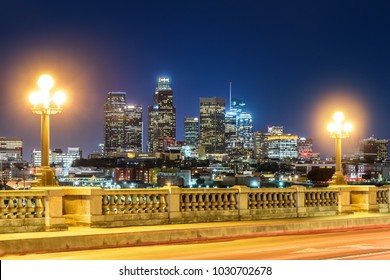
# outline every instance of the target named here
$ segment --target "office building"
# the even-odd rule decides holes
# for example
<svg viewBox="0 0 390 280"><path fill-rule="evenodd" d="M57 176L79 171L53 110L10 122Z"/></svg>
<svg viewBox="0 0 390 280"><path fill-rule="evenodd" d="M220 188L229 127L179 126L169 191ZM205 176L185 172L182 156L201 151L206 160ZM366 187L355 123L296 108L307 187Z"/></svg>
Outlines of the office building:
<svg viewBox="0 0 390 280"><path fill-rule="evenodd" d="M114 155L119 151L141 152L143 140L142 135L143 130L142 111L142 107L140 106L126 105L126 92L109 92L104 107L104 156L110 156Z"/></svg>
<svg viewBox="0 0 390 280"><path fill-rule="evenodd" d="M199 141L199 119L195 117L185 117L184 120L184 143L185 145L190 147L191 150L197 153L198 149Z"/></svg>
<svg viewBox="0 0 390 280"><path fill-rule="evenodd" d="M374 138L373 136L371 137L366 139L362 139L360 142L360 159L365 162L369 163L372 162L376 162L383 161L388 159L388 139L380 139Z"/></svg>
<svg viewBox="0 0 390 280"><path fill-rule="evenodd" d="M247 112L246 105L246 104L243 99L237 98L232 98L231 101L230 110L236 112L238 114L242 113Z"/></svg>
<svg viewBox="0 0 390 280"><path fill-rule="evenodd" d="M142 152L143 140L143 129L142 110L142 106L129 105L124 107L124 112L125 116L124 123L124 148L126 151L137 152Z"/></svg>
<svg viewBox="0 0 390 280"><path fill-rule="evenodd" d="M271 135L267 132L257 131L255 132L254 133L254 157L259 159L263 159L268 157L268 137Z"/></svg>
<svg viewBox="0 0 390 280"><path fill-rule="evenodd" d="M225 144L226 152L230 155L234 155L237 151L236 147L237 145L237 112L233 111L227 111L225 115Z"/></svg>
<svg viewBox="0 0 390 280"><path fill-rule="evenodd" d="M1 160L6 161L18 161L22 160L23 156L23 140L18 138L17 138L0 137L0 154Z"/></svg>
<svg viewBox="0 0 390 280"><path fill-rule="evenodd" d="M206 154L220 154L225 153L225 98L212 97L210 98L200 98L200 145L204 147Z"/></svg>
<svg viewBox="0 0 390 280"><path fill-rule="evenodd" d="M247 154L252 152L253 150L253 129L252 118L251 114L250 114L246 112L243 112L238 115L237 122L237 144L239 147L240 152L241 150L241 154Z"/></svg>
<svg viewBox="0 0 390 280"><path fill-rule="evenodd" d="M107 156L114 152L119 148L123 147L124 137L124 108L126 104L126 92L109 92L107 96L106 101L104 107L104 143L105 155Z"/></svg>
<svg viewBox="0 0 390 280"><path fill-rule="evenodd" d="M282 135L283 133L283 126L272 126L268 127L268 133L272 136L278 135Z"/></svg>
<svg viewBox="0 0 390 280"><path fill-rule="evenodd" d="M160 77L158 80L158 84L154 96L154 104L148 108L148 152L163 152L165 145L165 147L169 146L169 143L174 143L176 139L176 108L173 103L173 91L170 85L169 77Z"/></svg>
<svg viewBox="0 0 390 280"><path fill-rule="evenodd" d="M277 159L281 160L286 159L293 159L298 157L298 151L297 147L298 141L298 136L289 134L282 134L280 135L272 135L268 136L268 157L271 159Z"/></svg>

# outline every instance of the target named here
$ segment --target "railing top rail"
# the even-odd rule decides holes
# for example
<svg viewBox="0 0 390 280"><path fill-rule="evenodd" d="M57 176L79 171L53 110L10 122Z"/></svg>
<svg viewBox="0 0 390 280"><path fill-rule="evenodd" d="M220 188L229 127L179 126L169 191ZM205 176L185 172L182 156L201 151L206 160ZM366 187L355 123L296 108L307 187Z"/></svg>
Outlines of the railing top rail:
<svg viewBox="0 0 390 280"><path fill-rule="evenodd" d="M298 190L291 188L260 188L256 189L254 188L252 189L253 188L249 189L249 193L288 193L295 192Z"/></svg>
<svg viewBox="0 0 390 280"><path fill-rule="evenodd" d="M168 194L169 192L169 190L165 189L103 189L99 192L103 195L109 195L128 194Z"/></svg>
<svg viewBox="0 0 390 280"><path fill-rule="evenodd" d="M186 194L191 193L189 194L195 193L199 194L208 193L238 193L238 190L234 189L218 188L205 189L201 188L194 188L186 189L188 188L184 188L180 190L182 194Z"/></svg>
<svg viewBox="0 0 390 280"><path fill-rule="evenodd" d="M389 187L387 186L383 186L385 187L376 187L377 192L379 190L380 191L384 191L389 190Z"/></svg>
<svg viewBox="0 0 390 280"><path fill-rule="evenodd" d="M308 188L310 189L305 189L304 192L338 192L340 191L335 189L319 188Z"/></svg>
<svg viewBox="0 0 390 280"><path fill-rule="evenodd" d="M25 197L32 196L44 196L46 195L46 191L44 190L1 190L0 193L0 197L10 197L10 196L14 197L18 197L25 196Z"/></svg>

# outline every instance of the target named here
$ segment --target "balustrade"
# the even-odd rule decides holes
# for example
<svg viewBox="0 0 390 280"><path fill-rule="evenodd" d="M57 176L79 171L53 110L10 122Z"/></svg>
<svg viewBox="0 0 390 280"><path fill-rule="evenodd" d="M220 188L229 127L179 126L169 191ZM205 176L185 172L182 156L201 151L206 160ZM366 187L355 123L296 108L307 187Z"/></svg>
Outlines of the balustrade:
<svg viewBox="0 0 390 280"><path fill-rule="evenodd" d="M224 189L219 191L211 189L206 191L202 190L198 190L194 189L188 190L183 189L183 192L180 197L180 211L182 212L201 211L199 212L208 211L237 210L236 192Z"/></svg>
<svg viewBox="0 0 390 280"><path fill-rule="evenodd" d="M389 193L389 189L385 188L378 188L376 194L376 200L377 204L389 204L389 199L388 201Z"/></svg>
<svg viewBox="0 0 390 280"><path fill-rule="evenodd" d="M296 207L296 200L294 196L295 191L291 190L267 189L258 189L255 191L251 191L248 195L248 209L260 209L281 208L292 208Z"/></svg>
<svg viewBox="0 0 390 280"><path fill-rule="evenodd" d="M120 190L116 191L112 190L107 191L105 190L102 196L102 215L129 214L159 213L167 212L167 192L160 192L155 190L151 191L145 190Z"/></svg>
<svg viewBox="0 0 390 280"><path fill-rule="evenodd" d="M335 191L323 189L309 189L305 191L305 207L314 207L333 206L337 206L337 203L338 191Z"/></svg>
<svg viewBox="0 0 390 280"><path fill-rule="evenodd" d="M0 219L12 219L35 218L39 218L44 217L44 213L45 209L43 204L44 194L43 192L37 192L29 191L31 192L13 191L9 191L7 192L2 192L0 195Z"/></svg>

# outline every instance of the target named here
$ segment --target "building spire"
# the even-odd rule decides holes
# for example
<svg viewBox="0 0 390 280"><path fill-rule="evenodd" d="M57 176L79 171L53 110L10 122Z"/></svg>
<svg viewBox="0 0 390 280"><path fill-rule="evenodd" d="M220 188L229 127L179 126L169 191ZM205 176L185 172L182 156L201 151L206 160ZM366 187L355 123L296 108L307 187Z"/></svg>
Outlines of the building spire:
<svg viewBox="0 0 390 280"><path fill-rule="evenodd" d="M230 108L230 112L232 110L231 103L231 84L232 84L230 81L229 86L229 101L230 107L229 105Z"/></svg>

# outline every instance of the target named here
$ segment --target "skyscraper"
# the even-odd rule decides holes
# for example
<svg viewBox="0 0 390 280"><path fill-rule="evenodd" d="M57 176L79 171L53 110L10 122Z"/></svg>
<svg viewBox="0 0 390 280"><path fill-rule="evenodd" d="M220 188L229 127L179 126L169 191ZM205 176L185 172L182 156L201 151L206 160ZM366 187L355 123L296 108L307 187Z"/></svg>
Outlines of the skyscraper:
<svg viewBox="0 0 390 280"><path fill-rule="evenodd" d="M104 153L106 156L111 155L119 149L126 151L142 152L142 135L143 131L142 112L142 106L126 106L126 92L109 92L104 107L105 116L104 125Z"/></svg>
<svg viewBox="0 0 390 280"><path fill-rule="evenodd" d="M149 106L148 115L148 152L162 152L165 146L170 142L174 142L176 138L176 108L173 104L173 91L171 87L170 88L169 78L165 77L160 77L158 80L158 85L155 91L154 98L154 104L151 106Z"/></svg>
<svg viewBox="0 0 390 280"><path fill-rule="evenodd" d="M124 108L126 104L126 92L109 92L107 96L104 108L104 152L106 156L113 152L115 152L118 148L123 147L124 139Z"/></svg>
<svg viewBox="0 0 390 280"><path fill-rule="evenodd" d="M255 132L254 133L254 157L260 159L269 157L268 156L268 137L271 135L267 132L257 131Z"/></svg>
<svg viewBox="0 0 390 280"><path fill-rule="evenodd" d="M125 149L131 151L138 152L142 152L143 140L143 129L142 110L142 106L129 105L124 107L124 112L125 116L124 123L124 134L125 132L124 139Z"/></svg>
<svg viewBox="0 0 390 280"><path fill-rule="evenodd" d="M227 111L225 115L225 144L226 152L230 155L232 155L236 153L237 143L237 112L233 111Z"/></svg>
<svg viewBox="0 0 390 280"><path fill-rule="evenodd" d="M253 151L253 136L254 138L253 132L252 115L246 112L242 112L238 115L237 122L237 142L241 151L241 154L246 154L249 152Z"/></svg>
<svg viewBox="0 0 390 280"><path fill-rule="evenodd" d="M237 98L232 98L231 101L231 106L230 110L233 111L237 112L239 114L245 112L247 112L246 108L246 104L243 99Z"/></svg>
<svg viewBox="0 0 390 280"><path fill-rule="evenodd" d="M198 151L199 139L199 119L195 117L185 117L184 122L184 137L185 145L189 146L190 147L192 151L196 152Z"/></svg>
<svg viewBox="0 0 390 280"><path fill-rule="evenodd" d="M225 98L212 97L210 98L200 98L200 143L205 149L206 153L225 153Z"/></svg>

